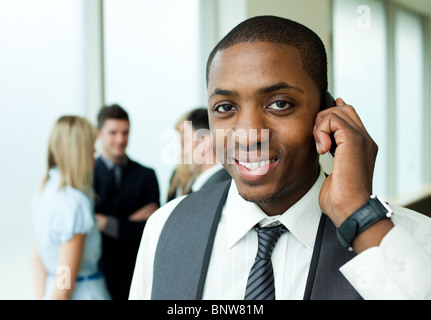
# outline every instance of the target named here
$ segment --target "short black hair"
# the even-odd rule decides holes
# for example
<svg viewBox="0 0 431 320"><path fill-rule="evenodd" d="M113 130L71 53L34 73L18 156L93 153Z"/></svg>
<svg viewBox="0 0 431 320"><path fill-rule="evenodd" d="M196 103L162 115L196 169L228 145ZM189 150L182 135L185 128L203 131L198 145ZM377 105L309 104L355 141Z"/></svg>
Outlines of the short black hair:
<svg viewBox="0 0 431 320"><path fill-rule="evenodd" d="M327 91L328 86L327 79L327 57L325 48L323 43L317 34L305 26L292 20L274 16L256 16L242 22L233 29L218 43L209 56L206 68L206 81L208 86L209 73L212 61L217 52L224 50L236 44L247 42L267 42L285 44L295 47L299 52L304 70L316 85L320 93L323 94Z"/></svg>
<svg viewBox="0 0 431 320"><path fill-rule="evenodd" d="M196 108L189 113L185 121L189 121L193 122L191 123L193 130L206 129L210 130L209 129L209 121L208 112L207 108Z"/></svg>
<svg viewBox="0 0 431 320"><path fill-rule="evenodd" d="M126 120L128 123L129 121L128 113L119 105L117 104L113 104L109 106L103 106L100 110L97 117L98 126L98 130L102 128L106 120L111 119Z"/></svg>

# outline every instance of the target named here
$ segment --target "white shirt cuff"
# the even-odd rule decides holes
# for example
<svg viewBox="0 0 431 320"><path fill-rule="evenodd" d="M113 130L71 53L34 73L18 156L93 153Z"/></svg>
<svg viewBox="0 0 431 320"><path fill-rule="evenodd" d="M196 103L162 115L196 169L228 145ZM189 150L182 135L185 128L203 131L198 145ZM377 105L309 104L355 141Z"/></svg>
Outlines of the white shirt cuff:
<svg viewBox="0 0 431 320"><path fill-rule="evenodd" d="M383 239L379 247L373 247L363 252L341 267L340 270L347 279L364 299L431 299L431 258L420 245L416 242L414 238L406 232L399 226L395 226Z"/></svg>

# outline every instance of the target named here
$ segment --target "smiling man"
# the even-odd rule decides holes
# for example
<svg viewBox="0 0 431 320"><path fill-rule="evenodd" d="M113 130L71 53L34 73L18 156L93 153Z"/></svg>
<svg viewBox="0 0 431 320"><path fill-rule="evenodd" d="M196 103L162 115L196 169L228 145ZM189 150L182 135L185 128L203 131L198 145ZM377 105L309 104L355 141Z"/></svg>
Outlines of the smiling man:
<svg viewBox="0 0 431 320"><path fill-rule="evenodd" d="M325 49L319 37L305 26L280 17L265 16L248 19L233 29L211 52L207 65L208 110L213 141L217 156L233 179L168 203L150 218L141 243L130 294L131 299L351 299L431 298L431 220L420 214L395 206L389 207L379 198L372 195L372 179L377 148L355 111L340 98L332 105L327 106L327 73ZM332 174L326 177L319 165L319 155L330 151L336 142Z"/></svg>
<svg viewBox="0 0 431 320"><path fill-rule="evenodd" d="M95 216L102 234L102 240L103 248L100 266L105 275L109 291L114 300L127 300L136 258L143 229L149 216L159 208L159 190L157 178L154 170L144 166L129 158L126 152L129 138L130 123L128 114L120 105L114 105L102 107L98 115L98 138L101 143L102 155L96 159L95 170L94 187L96 195L95 208L96 212Z"/></svg>

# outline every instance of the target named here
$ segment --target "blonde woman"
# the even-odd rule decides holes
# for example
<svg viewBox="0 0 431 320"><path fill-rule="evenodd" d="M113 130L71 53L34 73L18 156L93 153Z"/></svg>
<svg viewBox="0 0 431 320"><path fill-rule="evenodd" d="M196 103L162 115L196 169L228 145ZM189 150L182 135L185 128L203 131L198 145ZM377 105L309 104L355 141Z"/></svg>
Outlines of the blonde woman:
<svg viewBox="0 0 431 320"><path fill-rule="evenodd" d="M86 120L77 116L62 116L56 123L50 135L48 151L48 169L40 191L36 194L32 207L32 211L35 227L35 243L33 255L33 270L36 298L51 299L110 299L103 276L98 269L98 263L101 253L101 237L94 216L92 186L94 163L94 146L96 135L94 127Z"/></svg>

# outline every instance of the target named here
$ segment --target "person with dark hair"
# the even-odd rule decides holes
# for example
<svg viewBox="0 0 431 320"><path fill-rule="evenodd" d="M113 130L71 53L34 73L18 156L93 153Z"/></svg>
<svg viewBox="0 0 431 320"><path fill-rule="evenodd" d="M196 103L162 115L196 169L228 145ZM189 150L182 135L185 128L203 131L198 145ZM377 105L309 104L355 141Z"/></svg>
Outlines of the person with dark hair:
<svg viewBox="0 0 431 320"><path fill-rule="evenodd" d="M190 112L184 123L183 138L183 152L185 164L188 164L192 175L196 177L191 186L191 192L195 192L214 183L232 179L231 177L219 162L217 161L213 147L209 128L208 111L206 108L196 108Z"/></svg>
<svg viewBox="0 0 431 320"><path fill-rule="evenodd" d="M101 142L102 148L102 155L96 160L94 185L96 194L96 218L102 234L103 252L100 261L100 265L106 279L108 288L113 299L127 299L133 272L136 256L144 227L149 216L159 208L159 185L154 170L141 165L129 158L126 153L130 124L127 112L120 105L103 106L98 115L98 138Z"/></svg>
<svg viewBox="0 0 431 320"><path fill-rule="evenodd" d="M249 43L266 42L274 44L288 45L296 48L298 54L296 63L301 63L303 70L312 80L320 93L324 94L328 87L327 76L327 57L324 45L320 38L311 30L303 25L291 20L272 16L261 16L246 20L235 28L222 39L215 47L210 54L207 62L206 71L206 81L209 82L210 70L213 60L218 53L237 44L244 43Z"/></svg>
<svg viewBox="0 0 431 320"><path fill-rule="evenodd" d="M120 106L117 104L113 104L111 105L102 107L97 116L97 124L99 131L103 127L106 121L110 119L124 120L130 124L128 115L126 111Z"/></svg>
<svg viewBox="0 0 431 320"><path fill-rule="evenodd" d="M248 19L237 26L219 42L208 59L207 79L209 121L216 155L233 179L170 202L158 210L149 221L141 242L130 293L129 299L239 299L254 300L295 299L426 299L431 298L431 219L416 212L387 203L371 193L377 146L367 132L354 108L339 98L332 102L327 93L326 53L322 42L314 32L299 23L275 16L260 16ZM331 150L334 156L333 172L326 176L319 164L319 156ZM236 135L240 130L246 135Z"/></svg>

